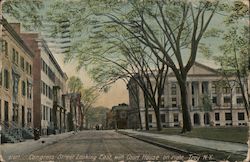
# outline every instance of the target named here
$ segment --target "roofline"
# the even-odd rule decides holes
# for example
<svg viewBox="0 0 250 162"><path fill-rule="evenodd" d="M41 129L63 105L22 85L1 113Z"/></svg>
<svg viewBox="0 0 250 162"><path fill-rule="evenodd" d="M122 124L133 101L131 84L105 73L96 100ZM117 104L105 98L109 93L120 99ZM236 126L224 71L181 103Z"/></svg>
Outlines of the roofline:
<svg viewBox="0 0 250 162"><path fill-rule="evenodd" d="M25 43L22 39L20 35L15 31L5 18L3 17L1 21L0 20L0 24L4 25L3 26L11 35L22 47L32 58L34 58L34 54Z"/></svg>
<svg viewBox="0 0 250 162"><path fill-rule="evenodd" d="M64 72L63 71L53 55L48 46L45 40L43 39L41 39L42 48L43 46L45 50L46 52L46 54L47 52L49 56L52 61L56 67L62 77L67 79L67 75L65 76L66 73Z"/></svg>

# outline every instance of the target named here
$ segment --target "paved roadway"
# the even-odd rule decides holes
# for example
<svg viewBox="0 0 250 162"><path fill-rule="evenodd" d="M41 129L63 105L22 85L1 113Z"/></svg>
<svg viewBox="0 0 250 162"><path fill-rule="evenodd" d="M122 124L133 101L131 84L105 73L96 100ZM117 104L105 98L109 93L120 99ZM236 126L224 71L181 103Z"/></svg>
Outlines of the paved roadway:
<svg viewBox="0 0 250 162"><path fill-rule="evenodd" d="M150 161L159 160L170 161L180 159L184 157L177 153L155 146L135 139L124 135L119 134L113 131L100 130L98 131L93 130L91 131L81 131L74 135L68 137L64 139L43 147L38 150L29 153L24 156L20 157L16 159L13 157L14 161L71 161L69 162L76 161L78 162L83 161L124 161Z"/></svg>

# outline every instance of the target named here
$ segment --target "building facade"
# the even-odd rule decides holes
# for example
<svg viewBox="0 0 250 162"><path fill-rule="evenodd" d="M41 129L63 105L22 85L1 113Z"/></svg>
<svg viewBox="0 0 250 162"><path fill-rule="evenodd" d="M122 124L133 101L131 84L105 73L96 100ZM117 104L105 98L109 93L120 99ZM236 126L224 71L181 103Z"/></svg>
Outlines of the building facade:
<svg viewBox="0 0 250 162"><path fill-rule="evenodd" d="M133 128L134 124L132 124L133 120L133 115L131 114L131 110L129 106L127 104L123 103L121 104L116 105L118 106L113 106L111 110L110 111L106 113L106 128L111 129L126 129Z"/></svg>
<svg viewBox="0 0 250 162"><path fill-rule="evenodd" d="M11 128L16 127L16 128L23 127L32 128L33 126L33 75L32 77L33 69L33 62L34 54L23 41L20 36L22 34L20 31L20 24L9 24L4 18L2 22L3 28L3 34L1 40L0 56L0 60L2 63L2 67L0 75L0 120L2 126Z"/></svg>
<svg viewBox="0 0 250 162"><path fill-rule="evenodd" d="M199 63L195 63L195 65L191 69L188 74L187 80L188 94L188 105L190 113L191 120L192 126L225 126L230 125L237 126L246 125L247 121L247 116L245 110L241 93L240 87L235 83L230 86L226 86L225 79L217 71L217 70ZM175 77L173 73L169 73L167 77L162 98L163 100L161 104L160 113L161 122L163 127L169 127L182 126L182 118L180 90L179 86ZM144 98L143 92L133 80L128 83L128 87L130 98L130 107L136 109L139 107L142 126L145 129L145 107ZM153 109L149 104L149 115L148 113L149 125L151 127L156 127L156 118ZM234 82L235 78L234 76L229 77L230 84ZM138 89L133 97L131 91L137 89ZM135 95L138 101L135 100Z"/></svg>
<svg viewBox="0 0 250 162"><path fill-rule="evenodd" d="M47 44L38 34L34 33L30 33L26 34L23 34L22 37L29 47L33 50L35 54L34 61L34 71L33 75L34 79L34 97L33 101L34 109L34 118L36 119L34 122L34 127L40 129L42 135L65 132L66 126L66 112L65 103L63 95L67 93L67 88L66 83L68 78L66 74L64 73L54 57Z"/></svg>

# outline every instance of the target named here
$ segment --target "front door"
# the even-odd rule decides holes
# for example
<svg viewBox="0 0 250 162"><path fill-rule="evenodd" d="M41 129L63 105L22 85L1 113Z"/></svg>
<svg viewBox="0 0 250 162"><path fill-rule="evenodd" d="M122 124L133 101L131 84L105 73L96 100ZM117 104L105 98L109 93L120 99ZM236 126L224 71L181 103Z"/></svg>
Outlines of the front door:
<svg viewBox="0 0 250 162"><path fill-rule="evenodd" d="M9 124L9 122L8 124L9 118L9 104L6 100L4 104L4 121L5 121L7 128Z"/></svg>

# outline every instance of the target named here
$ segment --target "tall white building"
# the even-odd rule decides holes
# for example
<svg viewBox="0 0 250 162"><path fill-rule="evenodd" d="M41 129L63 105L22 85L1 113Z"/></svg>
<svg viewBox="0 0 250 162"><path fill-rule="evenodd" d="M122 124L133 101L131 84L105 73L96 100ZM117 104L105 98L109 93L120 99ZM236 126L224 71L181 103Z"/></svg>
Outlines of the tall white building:
<svg viewBox="0 0 250 162"><path fill-rule="evenodd" d="M187 80L188 94L188 105L190 113L191 118L191 122L193 126L225 126L230 125L237 126L246 125L247 121L247 117L246 112L244 106L240 88L236 83L232 84L236 77L232 76L229 78L231 86L226 86L225 79L216 71L218 70L212 68L196 62L194 66L190 70L188 74ZM164 90L163 100L161 104L160 113L161 122L163 127L167 127L182 126L182 118L180 90L178 83L174 74L170 72L167 77ZM129 94L130 102L130 107L137 110L139 106L142 125L145 129L145 105L144 101L143 92L133 80L131 80L128 85ZM154 112L152 106L149 109L149 127L156 127L156 120ZM137 89L136 96L139 98L138 103L134 101L131 91L131 87L133 90ZM232 101L231 98L231 88L232 86ZM231 101L232 103L232 109L231 106Z"/></svg>

